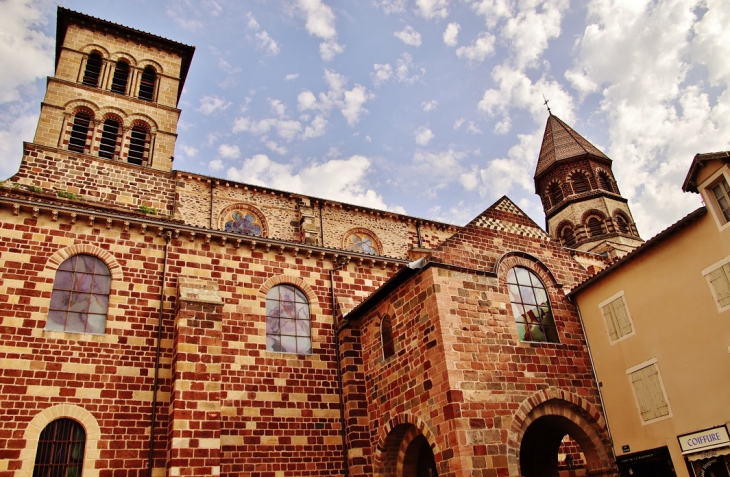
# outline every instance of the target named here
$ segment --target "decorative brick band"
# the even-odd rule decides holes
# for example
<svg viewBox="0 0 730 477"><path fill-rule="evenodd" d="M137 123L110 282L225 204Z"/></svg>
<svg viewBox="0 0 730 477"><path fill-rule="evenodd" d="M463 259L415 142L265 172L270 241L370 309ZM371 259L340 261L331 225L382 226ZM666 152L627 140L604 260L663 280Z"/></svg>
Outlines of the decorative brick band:
<svg viewBox="0 0 730 477"><path fill-rule="evenodd" d="M287 284L292 285L302 290L307 297L310 303L310 308L313 305L320 305L317 296L310 286L301 278L287 275L276 275L278 276L271 277L263 283L259 290L259 294L265 299L268 292L275 286L281 284Z"/></svg>
<svg viewBox="0 0 730 477"><path fill-rule="evenodd" d="M123 280L123 274L122 267L116 259L110 252L90 244L78 244L61 249L56 252L48 259L46 271L51 272L50 278L54 278L57 270L62 263L69 258L76 255L83 254L95 256L104 262L109 269L112 277L112 281Z"/></svg>
<svg viewBox="0 0 730 477"><path fill-rule="evenodd" d="M15 475L19 477L29 477L33 475L33 470L39 438L42 431L49 423L60 418L70 418L82 425L86 434L83 468L81 477L95 477L99 475L99 469L95 469L95 461L99 459L100 453L98 447L98 442L101 436L100 428L94 416L82 407L70 404L60 404L45 409L38 414L29 422L23 437L27 445L20 455L22 462L21 467Z"/></svg>

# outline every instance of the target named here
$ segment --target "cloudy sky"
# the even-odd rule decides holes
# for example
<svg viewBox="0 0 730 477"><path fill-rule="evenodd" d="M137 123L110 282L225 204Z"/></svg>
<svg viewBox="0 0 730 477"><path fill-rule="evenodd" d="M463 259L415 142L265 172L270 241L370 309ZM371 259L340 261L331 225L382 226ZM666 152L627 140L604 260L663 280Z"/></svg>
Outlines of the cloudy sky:
<svg viewBox="0 0 730 477"><path fill-rule="evenodd" d="M543 94L554 112L611 157L621 193L628 198L641 235L647 239L700 205L699 195L681 193L681 184L694 154L730 149L730 4L727 0L232 0L173 0L143 1L67 0L59 5L198 47L179 106L183 110L174 168L463 225L505 193L542 225L545 219L532 180L547 115ZM8 177L18 169L22 141L32 140L47 75L52 75L56 1L0 0L0 177Z"/></svg>

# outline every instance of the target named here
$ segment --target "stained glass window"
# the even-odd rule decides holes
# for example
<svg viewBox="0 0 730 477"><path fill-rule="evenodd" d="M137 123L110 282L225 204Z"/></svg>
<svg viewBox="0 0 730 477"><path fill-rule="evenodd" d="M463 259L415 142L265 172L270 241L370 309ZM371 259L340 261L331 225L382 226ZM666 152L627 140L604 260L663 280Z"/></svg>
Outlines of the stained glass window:
<svg viewBox="0 0 730 477"><path fill-rule="evenodd" d="M72 477L81 477L85 443L85 431L79 423L71 419L62 418L53 421L46 426L40 434L33 473L33 477L53 477L57 476Z"/></svg>
<svg viewBox="0 0 730 477"><path fill-rule="evenodd" d="M347 246L347 250L369 254L377 255L378 253L377 247L376 247L372 238L364 234L360 233L356 233L349 237L349 243Z"/></svg>
<svg viewBox="0 0 730 477"><path fill-rule="evenodd" d="M515 267L510 270L507 275L507 283L513 314L515 319L520 340L525 341L550 342L555 343L559 342L557 331L547 293L545 287L536 275L525 268Z"/></svg>
<svg viewBox="0 0 730 477"><path fill-rule="evenodd" d="M249 212L236 210L231 214L230 219L225 224L225 230L228 232L238 233L255 236L261 236L262 232L260 221L256 216Z"/></svg>
<svg viewBox="0 0 730 477"><path fill-rule="evenodd" d="M266 308L266 339L268 351L304 354L312 354L310 321L310 312L308 299L301 290L289 285L276 285L267 293Z"/></svg>
<svg viewBox="0 0 730 477"><path fill-rule="evenodd" d="M111 274L105 263L96 257L89 255L75 255L62 263L56 273L46 327L47 330L103 334L105 330L108 305L111 282Z"/></svg>

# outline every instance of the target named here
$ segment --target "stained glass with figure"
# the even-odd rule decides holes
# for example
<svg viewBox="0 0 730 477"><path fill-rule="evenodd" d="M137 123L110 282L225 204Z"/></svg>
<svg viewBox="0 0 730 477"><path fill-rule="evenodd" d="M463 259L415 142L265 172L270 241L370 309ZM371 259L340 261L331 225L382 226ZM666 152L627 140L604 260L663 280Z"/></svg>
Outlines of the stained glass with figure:
<svg viewBox="0 0 730 477"><path fill-rule="evenodd" d="M266 308L266 339L268 351L303 354L312 354L310 310L308 299L300 289L290 285L276 285L267 293Z"/></svg>
<svg viewBox="0 0 730 477"><path fill-rule="evenodd" d="M228 232L238 233L248 235L257 236L261 236L262 232L262 228L259 219L254 215L249 212L243 211L234 211L231 215L229 220L225 223L225 230Z"/></svg>
<svg viewBox="0 0 730 477"><path fill-rule="evenodd" d="M510 270L507 275L507 286L520 340L525 341L550 342L555 343L559 342L557 331L547 293L543 284L535 274L525 268L515 267Z"/></svg>
<svg viewBox="0 0 730 477"><path fill-rule="evenodd" d="M62 262L56 273L46 326L47 330L86 333L104 334L105 330L111 282L111 274L105 263L96 257L89 255L76 255Z"/></svg>

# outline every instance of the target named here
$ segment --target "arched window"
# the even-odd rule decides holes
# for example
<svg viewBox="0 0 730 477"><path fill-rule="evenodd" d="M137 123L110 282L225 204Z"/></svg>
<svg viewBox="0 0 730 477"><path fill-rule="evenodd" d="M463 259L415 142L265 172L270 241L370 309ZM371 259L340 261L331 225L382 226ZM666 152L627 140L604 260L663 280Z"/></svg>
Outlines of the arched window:
<svg viewBox="0 0 730 477"><path fill-rule="evenodd" d="M81 254L70 257L62 263L56 272L46 326L46 330L101 334L105 332L110 289L111 285L111 275L109 269L103 261L94 256Z"/></svg>
<svg viewBox="0 0 730 477"><path fill-rule="evenodd" d="M590 183L586 180L586 176L581 172L577 172L573 174L571 179L572 181L573 190L575 194L579 194L590 190Z"/></svg>
<svg viewBox="0 0 730 477"><path fill-rule="evenodd" d="M99 156L108 159L113 159L115 155L119 134L119 124L115 119L109 118L103 123L102 134L99 149Z"/></svg>
<svg viewBox="0 0 730 477"><path fill-rule="evenodd" d="M601 235L605 233L603 222L597 217L593 216L594 217L590 217L587 223L589 231L590 236L592 237Z"/></svg>
<svg viewBox="0 0 730 477"><path fill-rule="evenodd" d="M617 214L616 219L616 223L619 230L619 232L626 234L630 234L630 228L628 222L625 217L621 214Z"/></svg>
<svg viewBox="0 0 730 477"><path fill-rule="evenodd" d="M573 229L569 226L566 225L561 232L561 238L564 246L570 248L575 248L576 241Z"/></svg>
<svg viewBox="0 0 730 477"><path fill-rule="evenodd" d="M384 359L387 359L395 354L395 350L392 329L392 324L389 315L385 315L382 319L381 324L381 342L383 350L383 355Z"/></svg>
<svg viewBox="0 0 730 477"><path fill-rule="evenodd" d="M603 172L605 171L600 171L598 174L598 180L600 188L607 191L611 192L615 192L611 183L611 181L607 173Z"/></svg>
<svg viewBox="0 0 730 477"><path fill-rule="evenodd" d="M145 67L141 76L138 98L148 101L153 101L155 85L157 76L155 71L152 66Z"/></svg>
<svg viewBox="0 0 730 477"><path fill-rule="evenodd" d="M44 428L39 437L33 474L34 477L66 476L81 476L83 463L86 435L82 426L73 419L61 418L51 422Z"/></svg>
<svg viewBox="0 0 730 477"><path fill-rule="evenodd" d="M148 140L148 130L143 126L137 125L132 128L130 137L129 150L127 161L129 163L138 165L142 165L145 158L145 152Z"/></svg>
<svg viewBox="0 0 730 477"><path fill-rule="evenodd" d="M71 133L69 140L68 149L74 151L83 153L86 152L86 145L92 116L88 113L84 112L77 112L74 117Z"/></svg>
<svg viewBox="0 0 730 477"><path fill-rule="evenodd" d="M310 312L308 299L302 291L290 285L277 285L268 290L266 302L266 335L267 351L303 354L312 354L312 349L310 323Z"/></svg>
<svg viewBox="0 0 730 477"><path fill-rule="evenodd" d="M514 267L507 273L507 284L513 313L516 323L520 340L525 341L550 342L559 343L557 331L547 293L543 284L534 273L525 268L519 267Z"/></svg>
<svg viewBox="0 0 730 477"><path fill-rule="evenodd" d="M94 52L89 55L86 65L82 82L83 84L96 87L98 84L99 79L102 65L102 56L98 53Z"/></svg>
<svg viewBox="0 0 730 477"><path fill-rule="evenodd" d="M558 183L554 183L550 185L549 193L552 205L555 206L563 200L563 193L561 188Z"/></svg>
<svg viewBox="0 0 730 477"><path fill-rule="evenodd" d="M123 61L119 61L116 65L112 80L111 91L117 93L122 94L126 94L127 85L129 74L129 64Z"/></svg>

